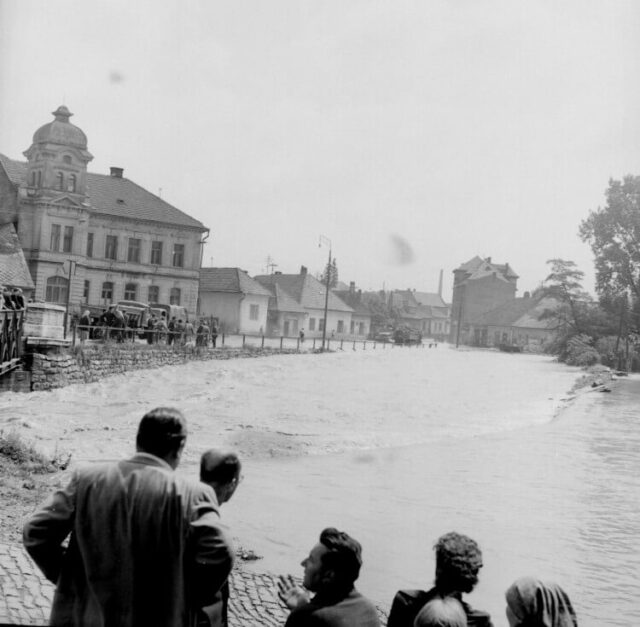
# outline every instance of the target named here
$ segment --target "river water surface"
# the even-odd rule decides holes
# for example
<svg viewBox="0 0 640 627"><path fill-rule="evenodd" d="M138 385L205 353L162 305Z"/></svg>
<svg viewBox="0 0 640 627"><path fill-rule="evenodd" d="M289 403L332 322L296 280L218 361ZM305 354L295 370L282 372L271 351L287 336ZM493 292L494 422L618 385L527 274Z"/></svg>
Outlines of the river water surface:
<svg viewBox="0 0 640 627"><path fill-rule="evenodd" d="M99 383L28 395L5 394L0 397L0 427L18 429L50 450L71 451L77 463L119 458L130 453L138 420L149 407L162 404L183 407L189 421L190 437L180 473L195 474L200 453L209 446L224 445L239 450L245 461L245 480L223 514L242 544L265 557L251 566L260 571L300 573L299 563L325 526L341 527L363 542L364 562L359 588L385 607L398 587L430 587L434 569L432 545L438 536L453 529L475 537L483 549L485 566L470 603L491 612L497 627L504 624L504 591L515 578L527 574L560 582L572 598L582 626L635 624L640 610L640 425L637 412L640 379L619 380L610 394L586 393L572 400L567 393L580 373L542 357L479 351L456 351L440 345L437 349L401 349L204 362L116 376Z"/></svg>

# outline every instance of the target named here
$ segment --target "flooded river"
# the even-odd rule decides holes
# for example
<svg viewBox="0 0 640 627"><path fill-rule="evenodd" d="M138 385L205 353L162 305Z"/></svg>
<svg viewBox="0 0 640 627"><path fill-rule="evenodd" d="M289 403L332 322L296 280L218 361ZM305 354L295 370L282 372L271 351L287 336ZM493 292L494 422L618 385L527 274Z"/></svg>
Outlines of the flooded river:
<svg viewBox="0 0 640 627"><path fill-rule="evenodd" d="M437 349L401 349L204 362L113 377L99 383L28 395L0 395L0 428L15 428L49 450L72 451L76 463L119 458L130 453L138 420L152 405L174 405L185 409L191 432L181 472L194 475L199 455L208 446L222 445L237 448L245 460L245 480L224 515L242 544L265 557L251 566L257 570L300 573L299 562L324 526L333 525L350 532L363 543L365 563L358 587L385 606L399 587L430 587L434 570L432 543L442 534L453 529L473 536L483 548L485 568L469 602L492 613L496 626L505 625L503 592L516 577L528 574L559 581L573 599L582 626L636 624L640 575L640 429L638 410L640 379L621 380L610 394L587 393L569 402L567 393L580 373L541 357L478 351L456 351L440 345Z"/></svg>

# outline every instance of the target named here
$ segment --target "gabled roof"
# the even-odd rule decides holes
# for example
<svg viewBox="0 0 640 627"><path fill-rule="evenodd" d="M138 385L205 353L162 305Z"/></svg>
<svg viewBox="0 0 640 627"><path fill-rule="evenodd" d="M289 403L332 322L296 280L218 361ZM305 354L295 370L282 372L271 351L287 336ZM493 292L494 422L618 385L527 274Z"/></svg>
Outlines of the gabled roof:
<svg viewBox="0 0 640 627"><path fill-rule="evenodd" d="M414 291L413 294L415 299L419 304L424 306L441 307L448 307L440 294L434 293L422 292Z"/></svg>
<svg viewBox="0 0 640 627"><path fill-rule="evenodd" d="M273 303L273 308L277 311L291 313L306 313L306 309L293 298L289 295L276 283L273 287L272 290L274 294Z"/></svg>
<svg viewBox="0 0 640 627"><path fill-rule="evenodd" d="M393 290L390 294L389 303L391 307L401 308L405 307L405 301L407 307L417 307L419 303L416 299L413 291L409 289L410 290Z"/></svg>
<svg viewBox="0 0 640 627"><path fill-rule="evenodd" d="M87 172L87 194L92 212L121 218L134 219L178 225L203 231L208 230L203 224L127 178ZM27 163L13 160L0 154L0 163L13 183L17 185L26 184Z"/></svg>
<svg viewBox="0 0 640 627"><path fill-rule="evenodd" d="M23 289L33 289L34 285L16 232L12 223L0 225L0 285L8 287L19 287Z"/></svg>
<svg viewBox="0 0 640 627"><path fill-rule="evenodd" d="M462 271L470 275L468 279L482 278L485 274L494 272L507 278L520 278L508 263L502 264L492 263L491 258L483 259L478 256L475 256L467 262L459 266L454 272Z"/></svg>
<svg viewBox="0 0 640 627"><path fill-rule="evenodd" d="M475 318L471 323L476 326L489 326L535 328L546 329L556 327L556 322L550 319L539 320L539 316L543 311L554 307L556 301L548 297L534 297L517 298L507 301L498 307Z"/></svg>
<svg viewBox="0 0 640 627"><path fill-rule="evenodd" d="M200 269L200 286L199 288L201 292L215 292L236 293L257 295L270 297L273 295L259 283L253 279L249 277L247 273L239 268L213 268L209 267Z"/></svg>
<svg viewBox="0 0 640 627"><path fill-rule="evenodd" d="M356 314L363 316L370 316L371 314L370 310L365 303L362 302L362 294L359 292L355 292L349 289L344 290L333 290L333 293L352 309Z"/></svg>
<svg viewBox="0 0 640 627"><path fill-rule="evenodd" d="M258 275L254 279L266 287L271 288L277 285L305 309L324 309L326 288L324 284L319 281L307 272L300 274L284 274L276 273L269 275ZM353 310L329 290L328 309L334 311L341 311L350 312Z"/></svg>

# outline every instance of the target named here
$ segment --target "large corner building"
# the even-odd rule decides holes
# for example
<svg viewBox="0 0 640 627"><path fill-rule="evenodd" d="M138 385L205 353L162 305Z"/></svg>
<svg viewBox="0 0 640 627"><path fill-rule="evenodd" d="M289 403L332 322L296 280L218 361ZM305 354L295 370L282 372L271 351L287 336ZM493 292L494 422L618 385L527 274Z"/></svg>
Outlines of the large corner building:
<svg viewBox="0 0 640 627"><path fill-rule="evenodd" d="M23 153L27 161L15 161L0 154L0 224L14 224L35 287L33 297L37 300L76 306L84 304L102 305L123 300L180 304L193 314L196 310L202 245L208 230L203 224L125 177L121 168L112 167L110 175L90 173L86 167L93 158L88 150L86 133L69 121L72 114L64 105L53 112L54 120L35 131L31 146Z"/></svg>

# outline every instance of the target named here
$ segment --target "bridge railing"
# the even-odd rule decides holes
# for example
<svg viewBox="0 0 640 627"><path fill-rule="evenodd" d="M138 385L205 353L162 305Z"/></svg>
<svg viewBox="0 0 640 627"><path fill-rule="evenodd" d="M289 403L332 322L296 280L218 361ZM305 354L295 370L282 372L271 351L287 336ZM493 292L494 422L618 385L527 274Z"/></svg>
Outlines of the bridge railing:
<svg viewBox="0 0 640 627"><path fill-rule="evenodd" d="M22 333L24 321L25 309L18 310L2 309L0 311L0 374L15 367L20 360L22 353Z"/></svg>

